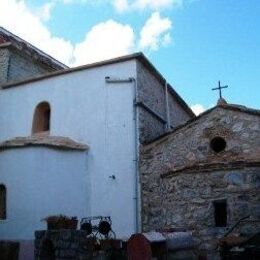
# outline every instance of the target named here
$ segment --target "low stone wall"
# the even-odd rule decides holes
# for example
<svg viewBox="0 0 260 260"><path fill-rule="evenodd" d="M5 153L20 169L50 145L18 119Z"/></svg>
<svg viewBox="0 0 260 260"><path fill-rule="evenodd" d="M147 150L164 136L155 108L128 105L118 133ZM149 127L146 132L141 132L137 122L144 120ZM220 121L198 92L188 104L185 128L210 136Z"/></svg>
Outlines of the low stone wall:
<svg viewBox="0 0 260 260"><path fill-rule="evenodd" d="M120 240L97 240L91 237L87 236L86 231L78 230L49 230L45 231L35 231L35 260L67 260L71 259L76 260L106 260L110 259L117 260L127 260L125 245L123 248Z"/></svg>
<svg viewBox="0 0 260 260"><path fill-rule="evenodd" d="M35 231L35 259L41 260L42 259L54 259L58 260L67 259L78 259L85 260L92 259L93 255L93 244L90 239L86 239L87 235L85 231L75 230L55 230L51 231Z"/></svg>

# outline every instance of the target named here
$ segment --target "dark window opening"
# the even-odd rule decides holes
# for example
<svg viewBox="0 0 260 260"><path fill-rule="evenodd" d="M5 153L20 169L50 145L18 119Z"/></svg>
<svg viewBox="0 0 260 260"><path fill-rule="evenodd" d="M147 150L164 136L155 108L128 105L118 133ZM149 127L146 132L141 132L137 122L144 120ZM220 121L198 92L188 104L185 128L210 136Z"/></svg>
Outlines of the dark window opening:
<svg viewBox="0 0 260 260"><path fill-rule="evenodd" d="M227 225L227 204L226 200L222 200L224 201L217 201L213 202L214 207L214 211L215 225L217 227L226 227Z"/></svg>
<svg viewBox="0 0 260 260"><path fill-rule="evenodd" d="M49 103L45 102L40 102L42 103L38 104L35 110L33 121L32 133L35 134L35 133L48 132L50 129L50 125L51 111Z"/></svg>
<svg viewBox="0 0 260 260"><path fill-rule="evenodd" d="M6 219L6 188L2 183L0 186L0 219L2 220Z"/></svg>
<svg viewBox="0 0 260 260"><path fill-rule="evenodd" d="M221 152L222 151L226 148L226 141L221 137L216 137L212 139L210 143L210 146L213 151L217 153Z"/></svg>
<svg viewBox="0 0 260 260"><path fill-rule="evenodd" d="M44 124L43 128L44 130L42 131L49 131L50 127L50 109L46 109L46 111L44 111Z"/></svg>

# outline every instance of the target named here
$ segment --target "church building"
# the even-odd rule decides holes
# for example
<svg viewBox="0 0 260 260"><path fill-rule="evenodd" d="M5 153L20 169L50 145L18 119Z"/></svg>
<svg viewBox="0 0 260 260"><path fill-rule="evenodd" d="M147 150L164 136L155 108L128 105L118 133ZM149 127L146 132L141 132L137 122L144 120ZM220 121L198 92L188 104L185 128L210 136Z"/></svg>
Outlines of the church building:
<svg viewBox="0 0 260 260"><path fill-rule="evenodd" d="M46 228L45 224L40 220L50 215L63 214L80 218L90 216L111 216L113 228L118 237L131 234L141 230L141 195L139 178L140 146L195 117L190 108L142 53L138 53L110 60L73 68L68 68L1 27L0 62L1 66L0 115L0 188L1 195L0 212L0 239L33 240L35 230Z"/></svg>
<svg viewBox="0 0 260 260"><path fill-rule="evenodd" d="M112 220L112 227L118 238L142 231L152 231L165 228L181 228L192 231L201 248L210 250L216 247L217 239L225 234L226 230L240 219L248 215L253 222L260 217L259 195L260 181L260 111L241 106L228 104L224 99L220 99L217 105L196 117L190 108L167 81L142 53L138 53L73 68L69 68L25 41L0 27L0 240L10 240L29 241L33 246L34 232L46 228L46 223L40 221L47 216L62 214L80 218L92 216L110 216ZM248 232L257 227L251 223L243 232Z"/></svg>
<svg viewBox="0 0 260 260"><path fill-rule="evenodd" d="M197 117L176 128L171 132L151 142L142 148L140 173L141 179L142 201L142 217L143 229L147 231L166 228L181 228L191 231L201 249L208 250L213 250L217 248L218 239L222 238L230 228L244 218L245 222L237 226L235 233L248 237L260 231L260 110L250 109L243 106L229 104L221 98L216 106L206 111Z"/></svg>

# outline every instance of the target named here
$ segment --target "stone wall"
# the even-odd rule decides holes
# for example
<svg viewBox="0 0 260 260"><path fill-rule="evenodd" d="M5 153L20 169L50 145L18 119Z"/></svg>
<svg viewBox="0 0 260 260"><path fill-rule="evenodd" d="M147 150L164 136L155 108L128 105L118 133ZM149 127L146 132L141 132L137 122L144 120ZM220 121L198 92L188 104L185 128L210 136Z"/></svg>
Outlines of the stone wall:
<svg viewBox="0 0 260 260"><path fill-rule="evenodd" d="M158 80L144 65L137 61L137 73L138 95L137 102L143 105L139 105L140 139L141 143L145 143L150 141L167 132L167 119L166 96L166 92L165 85ZM170 125L173 127L181 124L185 122L191 118L191 116L179 103L174 95L168 90L168 100L169 104L170 116Z"/></svg>
<svg viewBox="0 0 260 260"><path fill-rule="evenodd" d="M49 68L44 65L34 61L31 57L23 55L14 50L10 50L10 61L8 75L8 82L20 80L39 75L41 75L54 71L52 68Z"/></svg>
<svg viewBox="0 0 260 260"><path fill-rule="evenodd" d="M160 226L181 226L194 231L194 236L200 240L202 249L214 249L218 238L222 237L229 227L233 225L240 219L248 215L253 217L250 221L260 218L259 194L260 182L260 168L247 168L249 169L225 171L215 171L208 173L179 174L179 175L169 177L162 181L161 194L163 199L161 207L165 210L164 216L160 221ZM214 202L226 200L227 206L227 227L216 227L214 216ZM245 228L242 224L238 232L241 233L255 233L257 230L251 224ZM258 231L260 231L260 227L258 222Z"/></svg>
<svg viewBox="0 0 260 260"><path fill-rule="evenodd" d="M0 84L7 82L8 76L9 60L9 52L7 48L0 48Z"/></svg>
<svg viewBox="0 0 260 260"><path fill-rule="evenodd" d="M116 260L122 260L127 259L126 244L122 246L122 240L111 239L97 240L99 239L87 235L86 231L78 230L68 230L65 229L61 230L35 231L35 259L40 260L53 260L51 259L60 260L103 260L107 260L111 259Z"/></svg>
<svg viewBox="0 0 260 260"><path fill-rule="evenodd" d="M48 55L24 40L13 34L4 28L0 27L0 78L0 84L2 84L13 81L21 80L26 78L35 76L45 74L49 72L63 69L68 67ZM3 57L3 52L7 52L8 56ZM4 75L8 78L2 77L3 70L5 71ZM6 57L10 61L8 62L6 61ZM8 69L6 72L6 68Z"/></svg>
<svg viewBox="0 0 260 260"><path fill-rule="evenodd" d="M260 187L260 122L259 118L260 112L250 113L243 112L228 106L226 107L218 107L178 129L172 133L142 148L140 169L142 190L142 222L144 231L167 227L183 227L192 230L204 249L211 249L215 246L216 238L227 230L223 227L215 227L213 201L226 200L227 206L227 222L228 228L238 220L248 214L260 219L260 199L258 191ZM216 153L210 148L210 140L216 136L222 136L226 142L226 147L222 152Z"/></svg>
<svg viewBox="0 0 260 260"><path fill-rule="evenodd" d="M0 47L0 84L9 83L9 82L21 80L32 77L45 74L57 70L47 66L40 62L33 59L34 58L17 50L10 45L5 46L7 47Z"/></svg>
<svg viewBox="0 0 260 260"><path fill-rule="evenodd" d="M190 119L192 118L180 105L176 100L176 98L170 93L168 93L169 112L170 124L171 128L174 128L186 122ZM169 90L168 92L170 92Z"/></svg>
<svg viewBox="0 0 260 260"><path fill-rule="evenodd" d="M168 135L144 147L143 152L143 157L145 165L149 160L158 164L162 167L161 173L165 173L173 170L175 171L190 167L199 163L220 163L234 161L240 161L246 159L251 161L259 159L260 151L260 111L257 110L253 113L239 112L238 107L228 106L223 107L219 106L185 125L176 129ZM217 136L222 137L226 142L226 147L224 151L219 153L214 152L210 146L210 141Z"/></svg>
<svg viewBox="0 0 260 260"><path fill-rule="evenodd" d="M54 255L56 260L69 259L81 259L83 260L92 259L93 249L90 242L89 246L86 241L86 237L87 235L85 231L73 230L57 230L55 231L35 231L35 259L51 259L49 255Z"/></svg>
<svg viewBox="0 0 260 260"><path fill-rule="evenodd" d="M166 123L163 122L144 109L145 108L140 107L139 112L140 123L139 128L140 142L143 143L147 142L163 134L167 131L166 128Z"/></svg>

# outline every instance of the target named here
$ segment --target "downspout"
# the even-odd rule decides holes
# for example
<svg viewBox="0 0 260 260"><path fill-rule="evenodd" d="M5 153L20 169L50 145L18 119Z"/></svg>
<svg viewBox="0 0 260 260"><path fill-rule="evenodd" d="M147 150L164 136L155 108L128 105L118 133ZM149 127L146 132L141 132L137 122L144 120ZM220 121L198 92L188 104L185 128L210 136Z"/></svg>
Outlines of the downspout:
<svg viewBox="0 0 260 260"><path fill-rule="evenodd" d="M165 83L165 90L166 106L166 118L167 122L166 129L168 132L171 128L170 117L169 107L168 94L168 85L166 80Z"/></svg>
<svg viewBox="0 0 260 260"><path fill-rule="evenodd" d="M134 198L136 202L136 215L135 213L136 219L136 233L142 232L141 231L141 191L140 187L139 162L139 147L140 149L139 140L139 122L138 103L138 94L137 83L135 78L131 78L134 84L134 99L135 97L134 103L134 107L135 113L134 111L135 119L135 168L135 198Z"/></svg>
<svg viewBox="0 0 260 260"><path fill-rule="evenodd" d="M135 227L136 231L134 232L138 233L141 232L141 196L140 192L139 171L139 122L138 105L137 107L138 100L138 96L137 83L135 78L133 77L128 78L124 79L116 78L111 78L107 76L106 78L105 76L105 81L108 83L129 83L133 82L134 86L134 107L135 133L135 160L134 158L135 164L135 197L133 198L135 201Z"/></svg>

